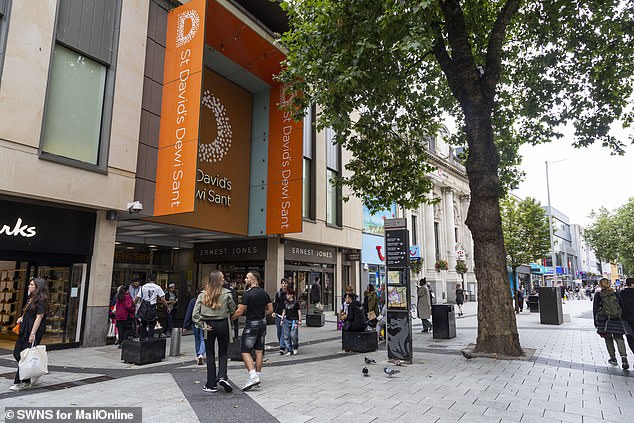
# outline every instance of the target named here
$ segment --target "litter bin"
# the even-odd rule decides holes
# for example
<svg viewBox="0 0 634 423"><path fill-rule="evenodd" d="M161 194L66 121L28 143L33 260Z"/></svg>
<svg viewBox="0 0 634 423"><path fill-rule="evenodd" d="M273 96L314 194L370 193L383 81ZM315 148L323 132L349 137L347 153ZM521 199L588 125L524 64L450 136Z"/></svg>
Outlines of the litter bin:
<svg viewBox="0 0 634 423"><path fill-rule="evenodd" d="M528 303L529 311L532 312L539 312L539 296L537 295L529 295L528 298Z"/></svg>
<svg viewBox="0 0 634 423"><path fill-rule="evenodd" d="M539 301L540 323L543 324L559 325L563 324L563 316L561 292L561 287L539 287Z"/></svg>
<svg viewBox="0 0 634 423"><path fill-rule="evenodd" d="M171 333L170 344L170 356L176 356L180 355L181 346L182 328L173 328Z"/></svg>
<svg viewBox="0 0 634 423"><path fill-rule="evenodd" d="M456 327L454 306L449 304L434 304L432 307L432 320L433 338L442 339L450 339L456 337Z"/></svg>

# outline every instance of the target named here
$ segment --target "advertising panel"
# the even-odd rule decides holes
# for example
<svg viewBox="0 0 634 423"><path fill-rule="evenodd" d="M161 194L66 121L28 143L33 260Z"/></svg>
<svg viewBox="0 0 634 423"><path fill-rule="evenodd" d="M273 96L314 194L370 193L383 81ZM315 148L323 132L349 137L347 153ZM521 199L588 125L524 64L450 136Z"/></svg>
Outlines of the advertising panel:
<svg viewBox="0 0 634 423"><path fill-rule="evenodd" d="M280 84L276 84L271 90L270 100L268 180L267 195L267 234L277 234L297 232L302 232L302 202L303 164L302 123L293 121L289 112L278 109L285 100L283 88Z"/></svg>
<svg viewBox="0 0 634 423"><path fill-rule="evenodd" d="M163 217L156 220L161 222L228 233L244 235L248 234L249 182L249 168L252 104L252 95L248 92L210 70L206 68L204 74L200 129L195 180L195 196L196 212Z"/></svg>
<svg viewBox="0 0 634 423"><path fill-rule="evenodd" d="M173 10L168 13L162 104L155 193L154 216L160 216L194 211L194 200L196 173L196 158L198 147L200 103L203 62L205 15L206 0L194 0Z"/></svg>

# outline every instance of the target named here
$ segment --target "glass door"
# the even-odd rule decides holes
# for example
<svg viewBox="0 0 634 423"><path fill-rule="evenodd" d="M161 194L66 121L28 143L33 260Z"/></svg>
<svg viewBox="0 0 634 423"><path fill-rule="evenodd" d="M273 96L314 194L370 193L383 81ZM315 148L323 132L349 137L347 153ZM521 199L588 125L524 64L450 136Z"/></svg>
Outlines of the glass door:
<svg viewBox="0 0 634 423"><path fill-rule="evenodd" d="M46 330L42 342L46 344L64 343L68 342L66 334L68 306L69 301L71 284L70 280L71 274L71 267L66 264L61 266L38 266L37 269L32 269L31 273L46 280L48 284L50 307L47 317L47 321Z"/></svg>

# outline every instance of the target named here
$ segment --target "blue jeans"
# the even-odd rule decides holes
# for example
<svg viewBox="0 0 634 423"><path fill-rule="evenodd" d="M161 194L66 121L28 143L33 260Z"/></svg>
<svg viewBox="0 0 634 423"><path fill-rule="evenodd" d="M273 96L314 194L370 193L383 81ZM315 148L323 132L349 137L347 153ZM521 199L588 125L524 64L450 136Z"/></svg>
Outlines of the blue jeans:
<svg viewBox="0 0 634 423"><path fill-rule="evenodd" d="M291 352L298 349L298 325L296 320L284 320L284 339L288 352Z"/></svg>
<svg viewBox="0 0 634 423"><path fill-rule="evenodd" d="M279 347L280 351L286 351L284 329L281 317L280 316L276 314L275 321L275 323L277 331L277 336L279 343Z"/></svg>
<svg viewBox="0 0 634 423"><path fill-rule="evenodd" d="M195 348L196 356L205 355L205 351L204 334L203 330L195 327L192 327L192 331L194 336Z"/></svg>

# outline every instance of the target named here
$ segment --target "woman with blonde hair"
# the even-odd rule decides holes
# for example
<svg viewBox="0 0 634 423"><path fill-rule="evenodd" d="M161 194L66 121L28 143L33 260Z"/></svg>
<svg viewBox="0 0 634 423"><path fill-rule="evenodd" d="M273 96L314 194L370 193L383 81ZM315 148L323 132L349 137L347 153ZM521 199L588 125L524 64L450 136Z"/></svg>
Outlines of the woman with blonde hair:
<svg viewBox="0 0 634 423"><path fill-rule="evenodd" d="M222 386L227 393L234 390L228 380L227 373L228 350L229 340L230 317L236 309L236 305L234 301L230 290L223 287L224 277L223 273L219 271L212 271L205 287L199 295L195 304L192 319L196 327L203 330L205 347L207 358L207 382L202 389L206 392L217 392L217 385ZM219 368L216 374L215 353L215 345L218 340L218 348Z"/></svg>
<svg viewBox="0 0 634 423"><path fill-rule="evenodd" d="M622 360L622 369L628 369L629 365L623 335L632 335L632 330L628 322L622 318L622 305L619 298L611 287L611 283L607 278L603 278L599 281L600 291L594 297L593 307L594 323L598 333L605 341L610 358L607 362L613 365L618 365L614 343L615 341Z"/></svg>

